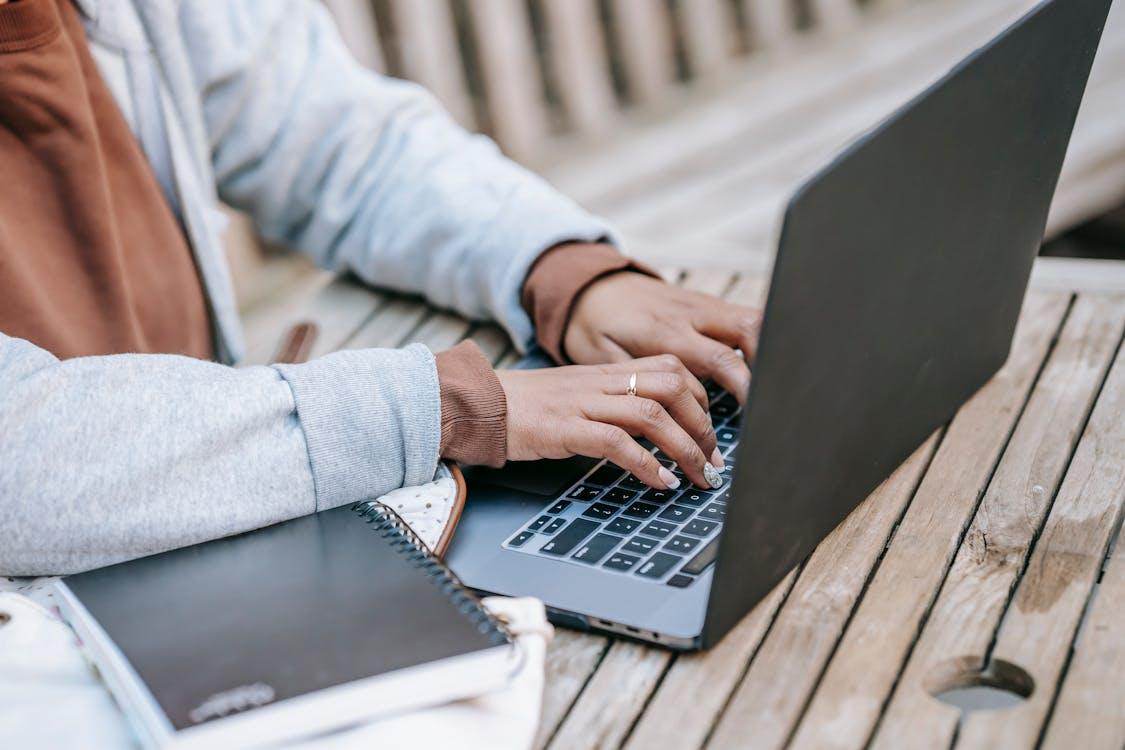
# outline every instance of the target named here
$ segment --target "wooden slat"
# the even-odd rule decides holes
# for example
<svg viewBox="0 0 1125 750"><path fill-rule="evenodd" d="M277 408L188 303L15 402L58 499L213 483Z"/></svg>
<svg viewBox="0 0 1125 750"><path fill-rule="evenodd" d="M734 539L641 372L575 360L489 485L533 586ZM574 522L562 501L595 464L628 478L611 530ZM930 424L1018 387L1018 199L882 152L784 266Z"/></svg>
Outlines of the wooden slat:
<svg viewBox="0 0 1125 750"><path fill-rule="evenodd" d="M549 644L545 666L545 685L539 729L533 744L534 748L544 748L553 737L609 648L609 640L605 637L557 629L554 640Z"/></svg>
<svg viewBox="0 0 1125 750"><path fill-rule="evenodd" d="M584 136L601 136L611 128L617 117L617 106L611 80L604 35L596 0L543 0L547 29L547 42L552 72L570 126Z"/></svg>
<svg viewBox="0 0 1125 750"><path fill-rule="evenodd" d="M377 71L385 71L385 61L379 42L376 19L371 0L324 0L325 4L336 20L341 36L352 55L363 65Z"/></svg>
<svg viewBox="0 0 1125 750"><path fill-rule="evenodd" d="M726 0L678 0L675 4L677 19L681 28L690 73L694 77L706 77L716 74L728 66L734 51L736 25L732 16L732 10Z"/></svg>
<svg viewBox="0 0 1125 750"><path fill-rule="evenodd" d="M741 0L744 15L749 27L750 42L753 47L760 48L776 47L791 39L796 29L795 9L791 0Z"/></svg>
<svg viewBox="0 0 1125 750"><path fill-rule="evenodd" d="M1122 691L1113 687L1121 685L1121 678L1125 671L1125 640L1120 632L1125 618L1125 546L1119 538L1115 552L1108 559L1094 598L1089 618L1084 623L1043 743L1044 748L1082 748L1086 750L1118 750L1125 746L1125 713L1122 709Z"/></svg>
<svg viewBox="0 0 1125 750"><path fill-rule="evenodd" d="M548 133L548 122L542 76L534 48L531 26L526 5L522 0L473 0L468 6L477 47L490 117L491 132L508 154L525 163L533 163L542 156Z"/></svg>
<svg viewBox="0 0 1125 750"><path fill-rule="evenodd" d="M605 749L618 747L672 658L672 653L623 640L613 642L549 747L558 750L568 750L572 748Z"/></svg>
<svg viewBox="0 0 1125 750"><path fill-rule="evenodd" d="M629 99L637 104L653 104L676 79L674 36L666 3L649 0L612 0L614 24L612 38L618 49Z"/></svg>
<svg viewBox="0 0 1125 750"><path fill-rule="evenodd" d="M1037 688L1025 702L1005 712L974 712L963 721L956 746L965 748L1034 747L1051 706L1077 629L1113 533L1119 528L1125 506L1125 367L1125 349L1121 350L1106 382L1027 567L997 635L991 658L1019 665L1030 674ZM1120 674L1117 682L1105 685L1107 701L1116 698L1117 710L1121 711Z"/></svg>
<svg viewBox="0 0 1125 750"><path fill-rule="evenodd" d="M453 115L458 122L472 130L476 123L458 43L454 18L449 0L393 0L394 24L398 38L397 47L404 75L428 88Z"/></svg>
<svg viewBox="0 0 1125 750"><path fill-rule="evenodd" d="M370 318L386 299L383 294L376 292L356 281L342 278L333 279L329 273L310 277L307 289L281 299L246 316L245 326L248 345L244 364L265 364L274 353L285 331L296 322L310 321L318 326L318 335L310 353L311 357L321 356L338 348Z"/></svg>
<svg viewBox="0 0 1125 750"><path fill-rule="evenodd" d="M1029 550L1045 516L1125 327L1125 303L1103 297L1079 297L988 487L882 719L874 745L885 750L940 744L948 748L957 730L961 712L934 699L929 691L952 686L941 683L940 670L962 671L986 666L990 645Z"/></svg>
<svg viewBox="0 0 1125 750"><path fill-rule="evenodd" d="M845 103L883 78L896 79L897 67L912 64L919 56L930 60L930 69L921 76L933 77L1019 12L1030 0L998 0L988 3L963 4L952 14L947 3L927 3L862 30L853 36L818 49L785 56L784 61L724 89L723 96L691 107L680 116L667 119L657 125L624 133L614 149L585 161L577 159L552 169L551 177L569 194L600 211L612 210L630 195L644 195L655 185L664 184L688 174L712 174L737 161L732 146L761 151L769 139L761 139L755 128L809 123L825 114L821 101Z"/></svg>
<svg viewBox="0 0 1125 750"><path fill-rule="evenodd" d="M826 664L886 544L919 483L937 445L937 436L930 439L856 510L814 551L789 595L766 640L739 685L727 685L727 693L738 687L716 726L709 748L782 748Z"/></svg>
<svg viewBox="0 0 1125 750"><path fill-rule="evenodd" d="M810 7L813 17L813 22L817 30L821 30L828 33L841 33L855 28L860 23L860 12L855 0L810 0Z"/></svg>
<svg viewBox="0 0 1125 750"><path fill-rule="evenodd" d="M1069 296L1051 293L1032 293L1027 298L1008 363L958 412L898 528L825 673L794 736L793 748L852 748L862 746L869 738L904 658L952 560L959 539L974 512L981 488L987 483L1067 309Z"/></svg>
<svg viewBox="0 0 1125 750"><path fill-rule="evenodd" d="M339 348L357 349L364 348L380 348L397 346L429 316L430 310L425 304L414 298L398 297L390 297L387 303L378 308Z"/></svg>
<svg viewBox="0 0 1125 750"><path fill-rule="evenodd" d="M763 638L774 622L779 607L789 594L797 572L792 572L710 651L677 657L630 735L626 746L628 750L645 750L656 747L699 747L707 736L716 717L722 709L733 686L742 675L748 662L753 658ZM686 697L690 695L690 710L684 710Z"/></svg>

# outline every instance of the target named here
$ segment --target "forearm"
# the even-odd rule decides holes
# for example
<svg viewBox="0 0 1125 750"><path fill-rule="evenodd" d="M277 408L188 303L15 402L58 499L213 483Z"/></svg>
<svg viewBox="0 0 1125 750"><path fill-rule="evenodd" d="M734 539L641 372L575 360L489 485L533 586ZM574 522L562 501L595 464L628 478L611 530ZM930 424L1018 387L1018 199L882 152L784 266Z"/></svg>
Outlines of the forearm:
<svg viewBox="0 0 1125 750"><path fill-rule="evenodd" d="M440 424L436 375L431 354L423 348L345 352L302 365L237 369L180 357L156 355L120 355L59 361L25 341L0 336L0 436L0 530L0 574L25 575L71 572L247 530L430 480L436 462Z"/></svg>

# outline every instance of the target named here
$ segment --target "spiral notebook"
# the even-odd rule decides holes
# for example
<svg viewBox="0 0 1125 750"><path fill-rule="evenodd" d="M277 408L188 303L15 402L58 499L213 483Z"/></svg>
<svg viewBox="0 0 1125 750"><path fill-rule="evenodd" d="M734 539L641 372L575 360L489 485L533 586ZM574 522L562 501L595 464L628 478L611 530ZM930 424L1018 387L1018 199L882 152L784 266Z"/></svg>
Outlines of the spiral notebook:
<svg viewBox="0 0 1125 750"><path fill-rule="evenodd" d="M201 747L262 745L326 732L361 721L483 694L504 686L519 667L520 653L505 630L389 509L375 502L317 513L254 531L67 577L57 583L56 598L145 746L153 747Z"/></svg>

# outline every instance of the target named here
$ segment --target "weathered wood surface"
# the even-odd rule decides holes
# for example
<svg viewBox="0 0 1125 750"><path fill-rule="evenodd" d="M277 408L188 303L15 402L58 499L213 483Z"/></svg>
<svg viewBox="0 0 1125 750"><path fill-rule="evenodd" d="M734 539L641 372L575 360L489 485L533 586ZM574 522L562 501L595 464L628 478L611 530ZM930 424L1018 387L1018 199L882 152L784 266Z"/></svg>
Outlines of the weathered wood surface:
<svg viewBox="0 0 1125 750"><path fill-rule="evenodd" d="M1009 360L1002 372L935 434L723 640L707 654L676 654L611 637L560 631L549 652L542 723L535 746L552 748L943 747L1071 747L1120 749L1125 741L1125 628L1125 554L1116 539L1125 510L1125 263L1105 273L1040 261ZM267 359L286 324L304 318L321 324L317 353L345 347L396 346L418 339L440 350L469 335L502 367L515 359L509 343L496 326L472 324L396 294L372 293L356 283L322 275L295 290L290 298L258 309L246 319L250 348L256 360ZM1026 671L1035 685L1028 699L1008 710L962 714L931 696L956 678L1004 671L1008 663ZM667 277L694 288L746 302L762 300L763 280L714 270L667 271Z"/></svg>

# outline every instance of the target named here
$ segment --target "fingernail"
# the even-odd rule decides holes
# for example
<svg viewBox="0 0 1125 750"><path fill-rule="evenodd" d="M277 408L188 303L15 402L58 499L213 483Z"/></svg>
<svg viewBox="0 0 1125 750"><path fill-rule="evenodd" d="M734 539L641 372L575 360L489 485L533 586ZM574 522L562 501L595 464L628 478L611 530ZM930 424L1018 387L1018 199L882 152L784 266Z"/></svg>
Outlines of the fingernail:
<svg viewBox="0 0 1125 750"><path fill-rule="evenodd" d="M672 472L665 467L662 466L659 471L659 477L665 484L668 489L678 489L681 483Z"/></svg>
<svg viewBox="0 0 1125 750"><path fill-rule="evenodd" d="M713 489L719 489L723 484L723 479L717 470L709 464L705 464L703 468L704 477Z"/></svg>
<svg viewBox="0 0 1125 750"><path fill-rule="evenodd" d="M717 447L713 452L710 459L710 464L716 469L722 471L725 467L725 463L721 454Z"/></svg>

